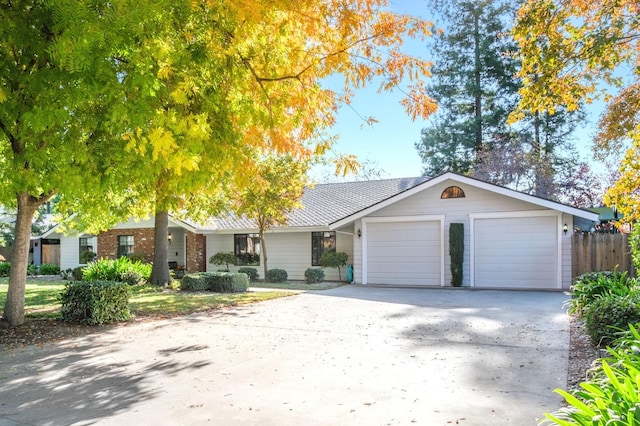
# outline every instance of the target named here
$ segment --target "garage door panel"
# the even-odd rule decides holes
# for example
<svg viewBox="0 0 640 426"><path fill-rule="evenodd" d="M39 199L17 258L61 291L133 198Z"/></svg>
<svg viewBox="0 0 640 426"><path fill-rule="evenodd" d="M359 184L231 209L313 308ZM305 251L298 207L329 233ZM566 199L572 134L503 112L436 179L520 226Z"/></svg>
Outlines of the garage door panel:
<svg viewBox="0 0 640 426"><path fill-rule="evenodd" d="M531 217L476 219L474 223L474 255L475 285L479 287L499 287L541 289L546 288L557 288L558 273L557 216L537 216Z"/></svg>
<svg viewBox="0 0 640 426"><path fill-rule="evenodd" d="M376 222L367 224L367 282L371 284L412 285L440 285L441 256L440 221L414 222Z"/></svg>

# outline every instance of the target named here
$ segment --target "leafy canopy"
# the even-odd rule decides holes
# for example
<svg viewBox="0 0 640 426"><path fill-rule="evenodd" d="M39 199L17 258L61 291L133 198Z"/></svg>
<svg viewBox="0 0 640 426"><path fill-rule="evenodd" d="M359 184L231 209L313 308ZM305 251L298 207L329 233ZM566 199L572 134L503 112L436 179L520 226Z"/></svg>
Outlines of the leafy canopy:
<svg viewBox="0 0 640 426"><path fill-rule="evenodd" d="M597 151L615 154L630 142L630 146L621 164L621 177L605 196L604 201L609 205L616 205L628 220L640 218L640 112L640 6L636 0L606 0L594 3L581 0L528 0L518 13L518 20L513 33L519 44L522 66L519 76L523 79L522 97L517 112L511 116L513 120L521 119L525 113L546 112L554 113L561 105L570 110L578 109L582 101L589 103L602 98L608 105L600 121L600 130L595 140Z"/></svg>

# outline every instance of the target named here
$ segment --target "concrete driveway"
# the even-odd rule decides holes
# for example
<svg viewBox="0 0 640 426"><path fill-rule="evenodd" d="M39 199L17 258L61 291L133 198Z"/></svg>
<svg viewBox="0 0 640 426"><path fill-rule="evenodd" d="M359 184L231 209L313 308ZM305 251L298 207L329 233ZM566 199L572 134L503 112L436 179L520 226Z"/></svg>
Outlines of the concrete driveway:
<svg viewBox="0 0 640 426"><path fill-rule="evenodd" d="M328 291L314 292L238 308L168 320L117 327L101 335L92 335L61 343L0 354L0 425L124 424L155 425L373 425L401 424L448 425L534 425L544 412L558 408L562 400L552 392L555 387L565 387L569 341L568 318L561 308L566 295L551 292L481 291L446 289L402 289L347 286Z"/></svg>

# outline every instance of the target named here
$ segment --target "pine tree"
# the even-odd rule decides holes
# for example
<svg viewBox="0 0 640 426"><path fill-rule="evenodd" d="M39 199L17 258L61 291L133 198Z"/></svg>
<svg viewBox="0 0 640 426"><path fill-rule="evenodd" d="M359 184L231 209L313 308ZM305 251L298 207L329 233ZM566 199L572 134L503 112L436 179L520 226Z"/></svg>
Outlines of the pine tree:
<svg viewBox="0 0 640 426"><path fill-rule="evenodd" d="M436 83L429 88L431 96L438 102L439 110L432 126L423 129L421 139L416 146L423 160L425 176L434 176L446 171L467 173L481 156L482 151L507 137L506 118L517 102L518 83L513 77L518 66L513 56L516 43L507 35L513 9L510 3L490 1L474 1L456 0L445 4L438 1L434 4L446 23L446 28L435 40L434 50L435 61L432 73Z"/></svg>
<svg viewBox="0 0 640 426"><path fill-rule="evenodd" d="M446 171L453 171L547 198L557 198L558 177L566 174L566 169L575 168L579 159L567 154L574 151L570 136L583 115L580 110L569 113L565 108L559 108L552 114L540 112L526 115L517 126L509 126L508 119L520 99L521 80L515 77L519 67L517 46L510 32L518 1L505 2L456 0L452 3L443 4L437 0L436 4L447 24L447 29L435 42L436 59L433 73L436 83L430 88L432 96L438 101L439 109L431 127L423 129L421 140L416 146L423 160L425 176L434 176Z"/></svg>

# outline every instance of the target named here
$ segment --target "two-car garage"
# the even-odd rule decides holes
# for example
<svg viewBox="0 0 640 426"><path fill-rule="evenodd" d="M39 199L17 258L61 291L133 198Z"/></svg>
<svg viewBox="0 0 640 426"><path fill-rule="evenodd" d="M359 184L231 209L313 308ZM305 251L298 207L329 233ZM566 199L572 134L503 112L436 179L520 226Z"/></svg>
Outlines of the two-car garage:
<svg viewBox="0 0 640 426"><path fill-rule="evenodd" d="M568 289L571 283L571 270L572 234L567 231L573 228L575 220L596 221L599 216L595 213L452 173L445 174L418 184L331 224L332 229L353 234L354 250L353 266L355 282L361 284L401 286L444 287L451 286L451 266L449 250L449 228L452 223L462 223L464 227L463 287L553 290Z"/></svg>
<svg viewBox="0 0 640 426"><path fill-rule="evenodd" d="M560 289L560 243L559 214L551 210L540 211L482 214L469 214L465 226L469 229L465 243L465 259L467 263L465 285L480 288ZM378 217L363 220L364 235L363 242L363 270L367 284L406 286L448 286L449 275L444 272L449 266L447 241L448 223L445 215L437 216L403 217Z"/></svg>

